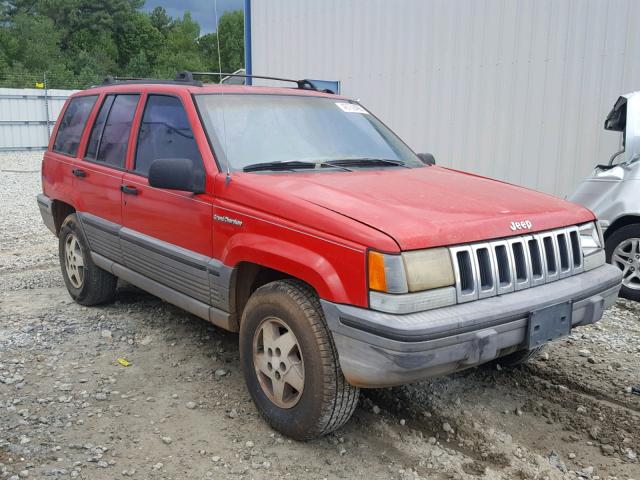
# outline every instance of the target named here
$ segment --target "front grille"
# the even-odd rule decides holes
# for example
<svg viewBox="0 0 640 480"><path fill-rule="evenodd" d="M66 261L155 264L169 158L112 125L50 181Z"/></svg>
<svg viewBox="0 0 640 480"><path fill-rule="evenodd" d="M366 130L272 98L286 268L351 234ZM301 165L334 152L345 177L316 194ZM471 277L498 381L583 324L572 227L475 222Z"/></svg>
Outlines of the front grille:
<svg viewBox="0 0 640 480"><path fill-rule="evenodd" d="M578 228L573 226L536 234L512 237L500 240L453 247L450 248L455 273L457 298L459 303L480 299L533 287L582 272L584 268Z"/></svg>

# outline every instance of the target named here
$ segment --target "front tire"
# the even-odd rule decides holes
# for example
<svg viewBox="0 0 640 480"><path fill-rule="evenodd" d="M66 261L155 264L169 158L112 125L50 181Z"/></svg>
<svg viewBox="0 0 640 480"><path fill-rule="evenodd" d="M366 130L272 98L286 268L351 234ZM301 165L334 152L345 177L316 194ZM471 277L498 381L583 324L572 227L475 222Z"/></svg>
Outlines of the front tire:
<svg viewBox="0 0 640 480"><path fill-rule="evenodd" d="M79 304L89 306L108 302L112 300L115 294L117 283L117 277L108 272L97 267L92 261L88 244L79 225L76 214L71 214L64 220L59 233L59 258L64 282L71 297Z"/></svg>
<svg viewBox="0 0 640 480"><path fill-rule="evenodd" d="M640 224L631 224L616 230L606 241L606 258L607 262L620 268L623 273L623 282L619 296L640 302Z"/></svg>
<svg viewBox="0 0 640 480"><path fill-rule="evenodd" d="M339 366L337 353L331 334L327 328L318 297L310 287L298 280L281 280L262 286L253 293L245 307L240 328L240 357L248 390L258 409L274 429L294 439L303 440L327 434L346 423L356 408L359 396L359 389L348 384Z"/></svg>

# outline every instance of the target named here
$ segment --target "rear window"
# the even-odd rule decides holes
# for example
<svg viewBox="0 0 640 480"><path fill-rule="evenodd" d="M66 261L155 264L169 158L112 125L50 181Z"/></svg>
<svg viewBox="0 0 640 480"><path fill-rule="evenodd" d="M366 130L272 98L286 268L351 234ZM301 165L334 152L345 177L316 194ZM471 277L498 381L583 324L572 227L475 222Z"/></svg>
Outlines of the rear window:
<svg viewBox="0 0 640 480"><path fill-rule="evenodd" d="M73 156L76 155L82 134L88 117L98 97L92 94L91 96L84 96L73 98L70 102L59 125L53 148L53 151Z"/></svg>
<svg viewBox="0 0 640 480"><path fill-rule="evenodd" d="M108 95L101 107L93 127L89 140L85 158L111 166L119 168L124 167L129 136L139 96L138 94L123 94L119 95Z"/></svg>

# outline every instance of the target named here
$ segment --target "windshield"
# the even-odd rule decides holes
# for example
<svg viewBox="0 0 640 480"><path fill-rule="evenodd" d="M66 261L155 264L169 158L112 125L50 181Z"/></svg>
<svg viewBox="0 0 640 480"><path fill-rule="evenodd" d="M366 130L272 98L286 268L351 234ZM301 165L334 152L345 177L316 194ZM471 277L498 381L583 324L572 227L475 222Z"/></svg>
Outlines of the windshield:
<svg viewBox="0 0 640 480"><path fill-rule="evenodd" d="M251 94L202 94L195 97L205 128L223 167L228 163L231 170L238 170L258 164L280 162L318 162L354 160L393 160L403 166L420 167L425 166L406 145L376 118L356 103L333 98L290 95ZM398 167L391 162L371 163L375 167Z"/></svg>

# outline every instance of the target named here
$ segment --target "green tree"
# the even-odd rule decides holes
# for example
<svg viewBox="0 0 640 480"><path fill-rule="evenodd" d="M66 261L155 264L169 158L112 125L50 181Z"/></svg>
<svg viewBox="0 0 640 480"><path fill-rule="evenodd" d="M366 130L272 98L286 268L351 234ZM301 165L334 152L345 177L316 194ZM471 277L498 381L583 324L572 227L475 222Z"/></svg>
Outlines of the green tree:
<svg viewBox="0 0 640 480"><path fill-rule="evenodd" d="M196 41L199 37L199 25L193 21L189 12L185 12L182 19L178 19L173 21L168 31L165 44L158 56L155 68L155 75L162 77L170 77L174 76L176 72L181 70L198 71L202 70L205 66Z"/></svg>
<svg viewBox="0 0 640 480"><path fill-rule="evenodd" d="M144 51L140 51L130 60L126 68L127 75L134 77L141 77L143 78L150 77L152 73L152 67Z"/></svg>
<svg viewBox="0 0 640 480"><path fill-rule="evenodd" d="M218 60L217 36L215 32L213 33L205 34L198 39L198 46L205 70L214 72L219 71Z"/></svg>
<svg viewBox="0 0 640 480"><path fill-rule="evenodd" d="M222 70L229 73L244 67L244 17L242 11L236 11L223 14L218 25L218 30L220 37L220 53Z"/></svg>
<svg viewBox="0 0 640 480"><path fill-rule="evenodd" d="M0 0L0 84L15 87L32 87L36 81L42 81L45 71L50 86L60 88L81 88L98 83L107 75L171 78L180 70L198 71L203 70L218 71L218 40L223 71L233 71L242 67L244 55L243 15L241 11L226 13L221 17L218 27L219 39L216 33L200 35L200 28L187 11L182 18L172 19L162 7L157 7L150 12L140 11L145 0Z"/></svg>
<svg viewBox="0 0 640 480"><path fill-rule="evenodd" d="M27 69L44 71L61 56L59 47L60 35L52 21L46 17L29 15L21 13L13 17L13 24L9 31L11 39L8 43L12 57L18 59Z"/></svg>
<svg viewBox="0 0 640 480"><path fill-rule="evenodd" d="M163 7L157 5L152 11L149 15L151 22L156 29L165 36L166 36L169 30L172 20Z"/></svg>
<svg viewBox="0 0 640 480"><path fill-rule="evenodd" d="M149 16L140 12L133 12L126 20L116 31L116 39L118 60L118 64L121 69L125 68L129 65L134 57L138 65L143 56L147 64L155 62L158 52L165 41L162 34L154 25Z"/></svg>

